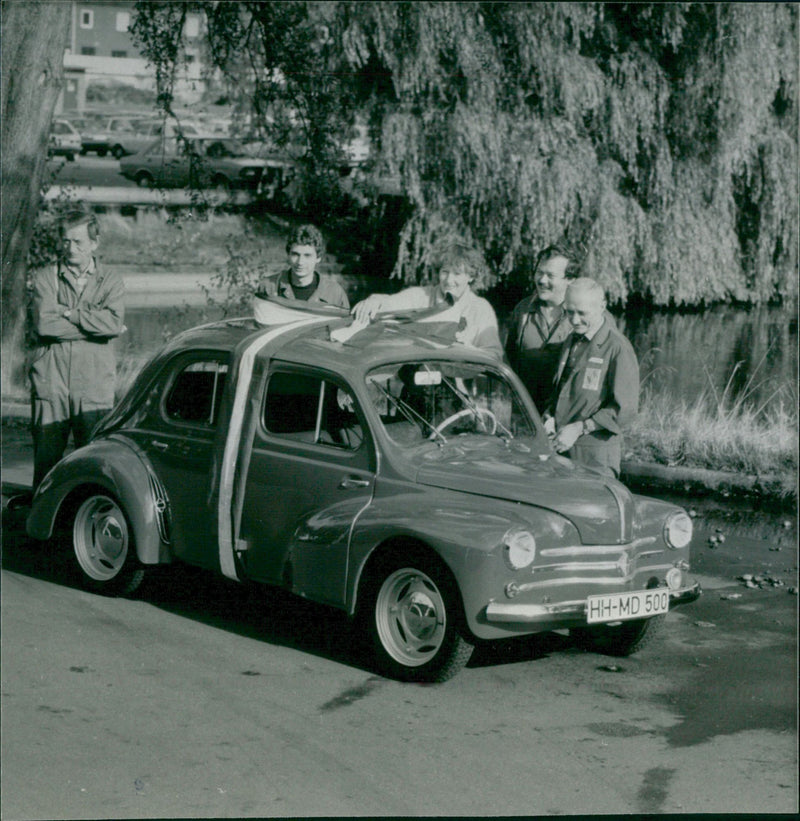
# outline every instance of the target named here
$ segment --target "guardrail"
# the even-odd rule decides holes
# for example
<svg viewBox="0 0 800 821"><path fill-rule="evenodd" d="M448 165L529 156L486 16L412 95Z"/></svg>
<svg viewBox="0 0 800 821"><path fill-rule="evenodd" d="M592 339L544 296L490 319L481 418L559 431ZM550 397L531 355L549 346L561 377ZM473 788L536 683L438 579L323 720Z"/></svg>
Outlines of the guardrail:
<svg viewBox="0 0 800 821"><path fill-rule="evenodd" d="M202 189L191 191L184 189L156 189L113 186L51 186L45 194L45 200L67 199L83 201L87 203L103 205L161 206L224 205L246 205L254 201L251 192L241 190L226 192L220 192L215 189Z"/></svg>

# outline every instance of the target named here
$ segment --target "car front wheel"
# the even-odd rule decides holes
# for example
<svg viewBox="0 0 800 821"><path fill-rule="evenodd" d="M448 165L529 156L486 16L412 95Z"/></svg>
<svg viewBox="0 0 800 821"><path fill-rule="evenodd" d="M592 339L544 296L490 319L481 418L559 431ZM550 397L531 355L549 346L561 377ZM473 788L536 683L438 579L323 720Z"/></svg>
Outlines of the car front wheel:
<svg viewBox="0 0 800 821"><path fill-rule="evenodd" d="M118 160L125 156L125 151L121 145L117 145L112 148L112 155Z"/></svg>
<svg viewBox="0 0 800 821"><path fill-rule="evenodd" d="M612 656L622 657L631 655L649 645L660 631L664 623L665 615L660 615L649 618L625 621L617 625L600 625L570 630L571 635L579 646L586 650Z"/></svg>
<svg viewBox="0 0 800 821"><path fill-rule="evenodd" d="M136 184L140 187L145 188L152 188L154 184L154 180L151 174L145 172L141 172L136 175L135 180Z"/></svg>
<svg viewBox="0 0 800 821"><path fill-rule="evenodd" d="M404 681L443 682L457 674L470 658L473 648L462 636L458 626L459 603L455 584L439 563L424 555L410 555L384 564L372 573L366 589L364 612L378 665L388 676Z"/></svg>
<svg viewBox="0 0 800 821"><path fill-rule="evenodd" d="M139 587L143 580L145 571L137 559L133 534L127 518L121 506L111 495L95 492L85 498L78 506L74 516L72 530L72 545L82 584L87 590L113 595L122 595L131 593Z"/></svg>

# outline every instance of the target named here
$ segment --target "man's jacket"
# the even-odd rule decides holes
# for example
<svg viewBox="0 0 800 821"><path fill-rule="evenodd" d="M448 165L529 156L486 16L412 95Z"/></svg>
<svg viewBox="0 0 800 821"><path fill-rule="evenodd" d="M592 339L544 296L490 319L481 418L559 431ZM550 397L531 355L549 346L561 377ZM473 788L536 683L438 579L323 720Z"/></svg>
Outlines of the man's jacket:
<svg viewBox="0 0 800 821"><path fill-rule="evenodd" d="M35 398L61 403L67 396L101 408L113 406L116 374L115 352L109 342L124 331L124 281L118 273L102 271L95 263L95 270L79 295L73 276L60 263L39 269L33 273L32 292L32 329L36 337L30 370L32 389ZM72 311L70 319L63 317L66 310Z"/></svg>
<svg viewBox="0 0 800 821"><path fill-rule="evenodd" d="M615 474L619 475L622 444L621 430L633 419L638 410L639 378L638 361L630 343L607 318L603 324L575 361L571 374L565 374L572 337L565 340L562 347L555 381L556 391L548 409L555 418L557 430L574 421L593 420L598 429L579 438L568 455L582 463L601 468L610 468Z"/></svg>
<svg viewBox="0 0 800 821"><path fill-rule="evenodd" d="M317 287L308 301L321 303L348 309L350 307L348 298L342 287L330 276L318 273L319 281ZM285 271L277 277L273 276L261 281L255 295L278 296L287 299L296 299L295 294L292 288L290 277L290 271Z"/></svg>

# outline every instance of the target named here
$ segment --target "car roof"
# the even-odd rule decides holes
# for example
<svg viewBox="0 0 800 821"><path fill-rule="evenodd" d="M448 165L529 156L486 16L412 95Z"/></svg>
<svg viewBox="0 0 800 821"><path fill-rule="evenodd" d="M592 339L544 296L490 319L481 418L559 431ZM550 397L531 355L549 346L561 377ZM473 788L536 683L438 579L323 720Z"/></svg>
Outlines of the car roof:
<svg viewBox="0 0 800 821"><path fill-rule="evenodd" d="M388 363L418 359L434 359L439 358L490 363L496 363L497 359L481 349L458 344L451 344L438 334L437 322L429 325L411 320L400 322L380 319L342 343L331 338L331 331L348 328L352 318L332 315L327 319L318 313L319 323L299 328L288 323L282 330L273 325L261 325L251 317L222 320L187 330L175 337L164 351L205 349L232 350L268 334L273 337L269 345L265 345L259 356L294 364L310 365L342 374L354 375ZM314 317L314 312L309 310L308 315Z"/></svg>

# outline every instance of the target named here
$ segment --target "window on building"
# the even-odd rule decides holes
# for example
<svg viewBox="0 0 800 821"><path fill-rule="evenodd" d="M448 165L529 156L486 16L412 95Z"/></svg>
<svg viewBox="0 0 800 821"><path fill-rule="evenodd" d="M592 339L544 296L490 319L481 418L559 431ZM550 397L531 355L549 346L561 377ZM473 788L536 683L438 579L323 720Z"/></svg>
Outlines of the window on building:
<svg viewBox="0 0 800 821"><path fill-rule="evenodd" d="M125 50L111 50L111 56L115 58L125 58L128 56L128 52Z"/></svg>
<svg viewBox="0 0 800 821"><path fill-rule="evenodd" d="M199 17L192 15L188 15L185 24L185 35L188 37L197 37L199 34Z"/></svg>
<svg viewBox="0 0 800 821"><path fill-rule="evenodd" d="M84 29L92 29L94 22L93 14L93 10L87 9L82 9L80 13L80 27Z"/></svg>
<svg viewBox="0 0 800 821"><path fill-rule="evenodd" d="M120 32L124 32L128 31L130 23L130 13L126 11L116 12L116 31Z"/></svg>
<svg viewBox="0 0 800 821"><path fill-rule="evenodd" d="M96 47L81 46L81 55L96 55Z"/></svg>

